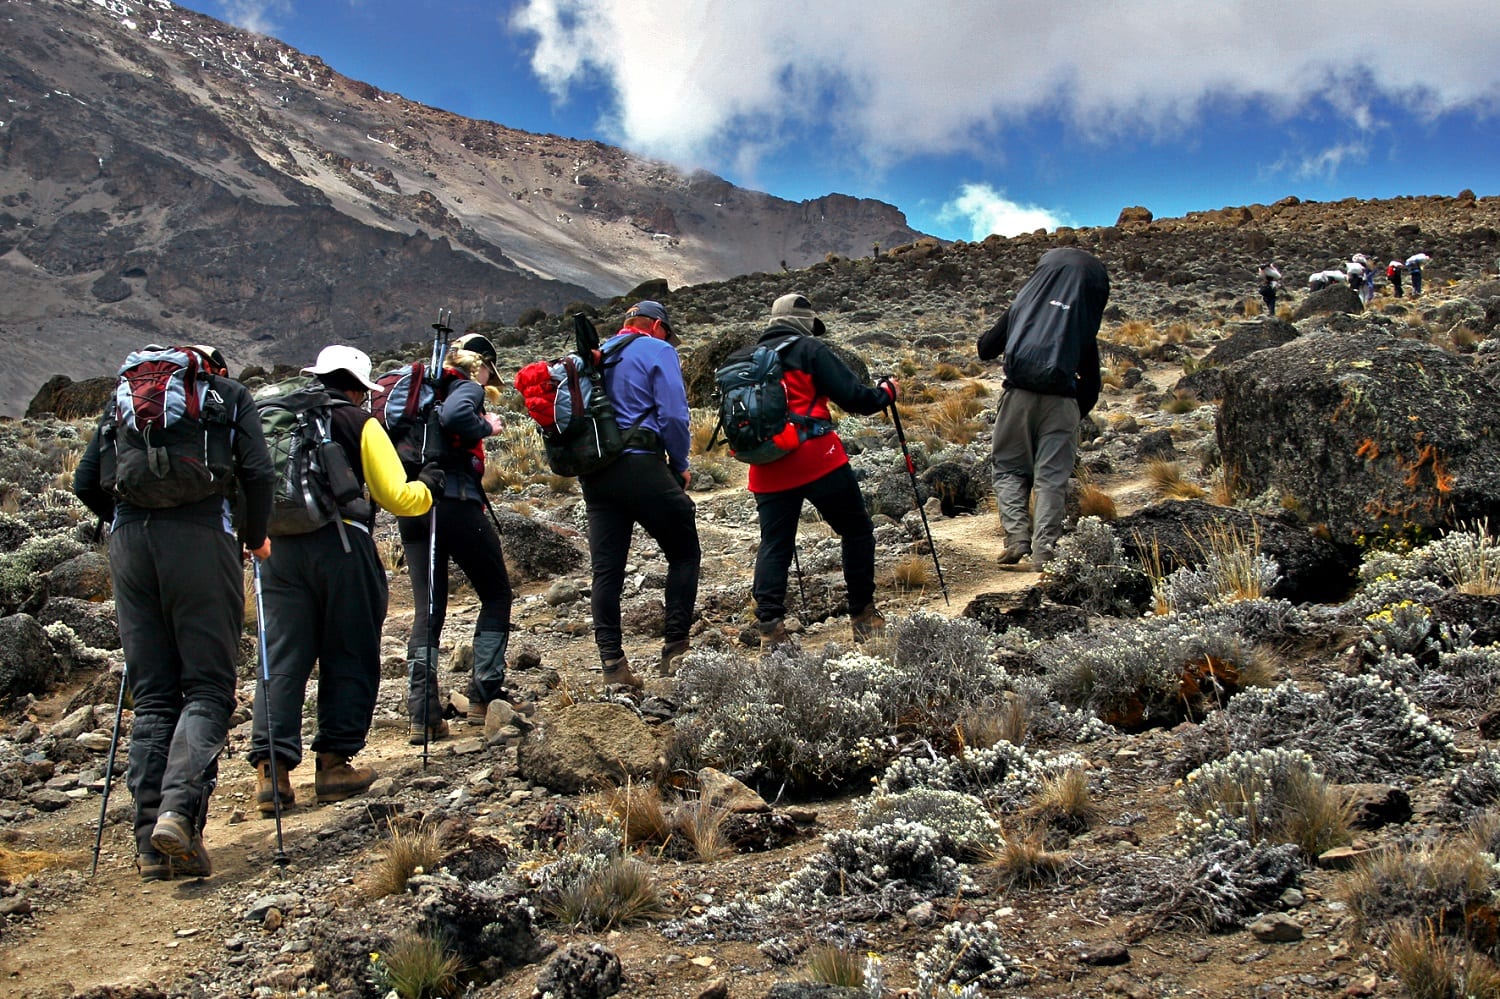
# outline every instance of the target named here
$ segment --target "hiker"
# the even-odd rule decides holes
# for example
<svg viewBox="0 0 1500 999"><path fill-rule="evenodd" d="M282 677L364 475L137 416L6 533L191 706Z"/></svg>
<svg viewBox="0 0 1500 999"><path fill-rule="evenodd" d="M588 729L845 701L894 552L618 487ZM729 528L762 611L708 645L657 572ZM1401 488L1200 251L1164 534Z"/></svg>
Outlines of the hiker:
<svg viewBox="0 0 1500 999"><path fill-rule="evenodd" d="M272 546L266 534L273 491L273 469L250 392L230 378L222 354L210 346L190 348L148 348L127 356L117 388L75 472L72 491L101 519L110 522L110 568L116 612L133 703L127 782L135 802L134 828L138 868L144 881L210 876L212 866L202 835L235 700L245 602L241 547L260 558L269 558ZM231 495L237 481L240 491L238 540L232 526ZM167 428L141 432L160 419Z"/></svg>
<svg viewBox="0 0 1500 999"><path fill-rule="evenodd" d="M1422 291L1422 284L1423 266L1431 259L1429 255L1420 252L1407 258L1405 265L1410 281L1413 299L1420 298Z"/></svg>
<svg viewBox="0 0 1500 999"><path fill-rule="evenodd" d="M1000 567L1017 571L1036 571L1052 558L1063 527L1067 483L1076 457L1078 422L1092 410L1101 388L1097 335L1111 287L1103 262L1081 249L1063 247L1049 250L998 321L977 340L978 356L986 361L1004 355L1004 377L993 434L993 475L1000 520L1007 541L999 559Z"/></svg>
<svg viewBox="0 0 1500 999"><path fill-rule="evenodd" d="M331 522L309 533L275 536L275 552L262 566L262 590L266 620L268 681L255 698L249 761L257 772L257 806L263 817L275 816L278 791L282 811L295 804L289 774L302 760L302 714L306 688L315 661L318 665L317 734L311 742L315 757L315 792L318 803L339 801L363 792L378 776L373 768L351 766L350 759L365 747L380 683L381 635L388 604L388 580L372 537L377 505L403 518L424 515L444 486L445 474L434 464L423 468L417 480L410 482L387 433L363 407L373 385L370 357L354 347L334 345L323 348L314 364L301 369L330 399L329 430L358 483L368 494L338 508L342 524ZM268 732L265 700L270 700L272 732ZM274 781L269 756L273 746L276 758Z"/></svg>
<svg viewBox="0 0 1500 999"><path fill-rule="evenodd" d="M1316 291L1321 290L1335 283L1347 283L1348 277L1342 269L1328 269L1310 274L1309 283L1309 291Z"/></svg>
<svg viewBox="0 0 1500 999"><path fill-rule="evenodd" d="M606 360L603 373L605 393L615 408L615 419L626 440L625 452L602 469L579 477L586 506L592 576L591 613L605 682L643 688L643 680L630 667L623 645L620 602L632 533L637 523L657 542L667 560L664 644L659 657L659 672L670 677L689 648L689 633L699 580L701 553L696 526L696 507L686 490L691 480L689 410L676 346L681 345L664 305L646 299L629 308L617 333L599 346Z"/></svg>
<svg viewBox="0 0 1500 999"><path fill-rule="evenodd" d="M437 503L424 515L397 518L414 597L414 620L408 644L410 743L416 745L448 736L449 728L442 716L437 677L438 649L448 601L448 565L450 558L464 572L481 604L472 639L473 664L468 689L467 724L483 726L489 702L507 696L504 686L513 594L496 526L485 516L489 504L482 483L485 467L484 439L505 429L501 416L484 413L485 402L498 403L501 398L495 348L483 334L467 333L451 343L438 383L438 422L445 436L445 449L437 463L446 475ZM432 517L436 516L436 549L429 553ZM429 554L437 571L429 594Z"/></svg>
<svg viewBox="0 0 1500 999"><path fill-rule="evenodd" d="M1274 317L1275 313L1277 289L1281 275L1274 263L1267 263L1260 268L1259 275L1261 281L1259 292L1268 314Z"/></svg>
<svg viewBox="0 0 1500 999"><path fill-rule="evenodd" d="M853 636L859 643L882 634L886 621L875 606L875 542L873 524L843 443L833 426L829 402L855 414L872 415L895 403L900 389L893 379L883 379L878 386L863 385L847 364L821 339L827 330L806 296L795 292L782 295L772 303L770 323L757 342L766 346L796 337L780 352L787 409L815 425L805 434L789 423L791 450L780 458L748 467L748 487L756 501L761 536L752 579L761 650L770 650L788 641L785 623L788 573L795 554L796 534L804 501L810 502L841 540L842 564Z"/></svg>
<svg viewBox="0 0 1500 999"><path fill-rule="evenodd" d="M1362 305L1367 306L1373 297L1373 277L1369 269L1357 259L1352 259L1345 265L1346 279L1351 289L1356 291L1360 298Z"/></svg>
<svg viewBox="0 0 1500 999"><path fill-rule="evenodd" d="M1402 275L1405 269L1405 262L1398 260L1391 260L1387 266L1386 275L1392 286L1394 297L1399 298L1403 297Z"/></svg>

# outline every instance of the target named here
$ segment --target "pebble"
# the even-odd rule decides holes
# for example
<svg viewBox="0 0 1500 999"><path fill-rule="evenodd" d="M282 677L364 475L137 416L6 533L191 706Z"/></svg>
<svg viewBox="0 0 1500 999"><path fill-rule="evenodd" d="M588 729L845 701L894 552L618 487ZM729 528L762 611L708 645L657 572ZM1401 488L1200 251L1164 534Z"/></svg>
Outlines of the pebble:
<svg viewBox="0 0 1500 999"><path fill-rule="evenodd" d="M1131 959L1128 949L1122 944L1116 941L1103 941L1080 948L1077 954L1078 960L1084 964L1094 966L1111 966L1129 963Z"/></svg>

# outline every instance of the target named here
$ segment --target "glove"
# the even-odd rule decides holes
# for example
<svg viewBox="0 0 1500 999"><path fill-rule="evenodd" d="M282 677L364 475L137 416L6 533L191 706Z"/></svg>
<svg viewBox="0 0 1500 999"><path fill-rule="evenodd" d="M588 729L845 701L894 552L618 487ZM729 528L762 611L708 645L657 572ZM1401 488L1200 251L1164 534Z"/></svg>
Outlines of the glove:
<svg viewBox="0 0 1500 999"><path fill-rule="evenodd" d="M888 395L891 403L895 403L899 395L899 386L895 379L891 377L887 377L880 380L878 387L885 391Z"/></svg>
<svg viewBox="0 0 1500 999"><path fill-rule="evenodd" d="M433 461L423 466L416 479L426 485L434 500L442 495L446 482L446 476L443 470Z"/></svg>

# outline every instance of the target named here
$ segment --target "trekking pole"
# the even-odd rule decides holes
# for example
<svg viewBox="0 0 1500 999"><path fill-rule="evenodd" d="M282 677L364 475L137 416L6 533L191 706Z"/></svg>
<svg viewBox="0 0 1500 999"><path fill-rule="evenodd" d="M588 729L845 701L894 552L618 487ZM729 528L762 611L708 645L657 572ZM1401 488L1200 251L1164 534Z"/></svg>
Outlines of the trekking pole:
<svg viewBox="0 0 1500 999"><path fill-rule="evenodd" d="M92 878L96 874L101 848L102 838L111 786L122 717L128 667L122 671L117 703L114 725L104 778L104 783L96 839L93 850L93 856L89 877Z"/></svg>
<svg viewBox="0 0 1500 999"><path fill-rule="evenodd" d="M252 556L255 597L256 601L257 635L261 673L261 692L264 699L264 711L267 735L267 756L271 782L276 834L276 852L273 862L279 867L285 868L290 863L283 846L282 814L272 720L269 665L266 643L265 619L261 577L261 558Z"/></svg>
<svg viewBox="0 0 1500 999"><path fill-rule="evenodd" d="M430 705L432 675L436 672L437 644L434 630L437 521L437 511L440 498L434 496L430 511L427 593L427 629L426 654L421 661L423 670L422 693L422 766L424 770L428 767L431 730ZM432 324L433 334L432 369L440 379L449 337L453 331L448 325L443 310L439 308L437 321ZM451 309L446 316L451 319Z"/></svg>
<svg viewBox="0 0 1500 999"><path fill-rule="evenodd" d="M799 595L802 607L803 616L805 620L807 613L807 604L799 553L794 541L793 555L799 589Z"/></svg>
<svg viewBox="0 0 1500 999"><path fill-rule="evenodd" d="M914 500L922 522L946 605L950 602L935 543L922 503L914 466L901 423L897 404L893 398L889 408L914 494Z"/></svg>

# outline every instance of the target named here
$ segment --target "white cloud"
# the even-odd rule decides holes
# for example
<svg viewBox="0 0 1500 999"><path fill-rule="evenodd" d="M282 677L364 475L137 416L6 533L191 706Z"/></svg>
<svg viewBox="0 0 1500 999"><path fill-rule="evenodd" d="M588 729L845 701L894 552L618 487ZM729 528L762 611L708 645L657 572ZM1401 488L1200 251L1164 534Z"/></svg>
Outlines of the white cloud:
<svg viewBox="0 0 1500 999"><path fill-rule="evenodd" d="M972 240L979 241L991 234L1013 236L1041 229L1053 230L1060 225L1069 224L1066 216L1038 206L1020 204L1005 197L1003 193L986 184L966 184L960 190L957 197L945 204L939 213L939 219L946 222L966 221L970 228Z"/></svg>
<svg viewBox="0 0 1500 999"><path fill-rule="evenodd" d="M275 17L290 14L292 10L291 0L223 0L225 20L243 29L263 35L272 35L278 27L275 21Z"/></svg>
<svg viewBox="0 0 1500 999"><path fill-rule="evenodd" d="M574 84L605 84L616 96L604 131L631 149L680 161L741 164L786 134L811 133L877 167L912 155L977 150L1005 128L1034 115L1059 113L1081 136L1190 134L1211 101L1242 100L1263 111L1269 123L1313 104L1351 110L1358 123L1375 97L1423 117L1467 107L1489 114L1500 108L1500 23L1489 0L1438 0L1401 10L1399 31L1379 17L1327 21L1297 0L1113 0L1058 0L1043 6L1027 0L932 0L823 0L796 10L771 0L524 0L510 23L535 41L531 67L561 100Z"/></svg>

